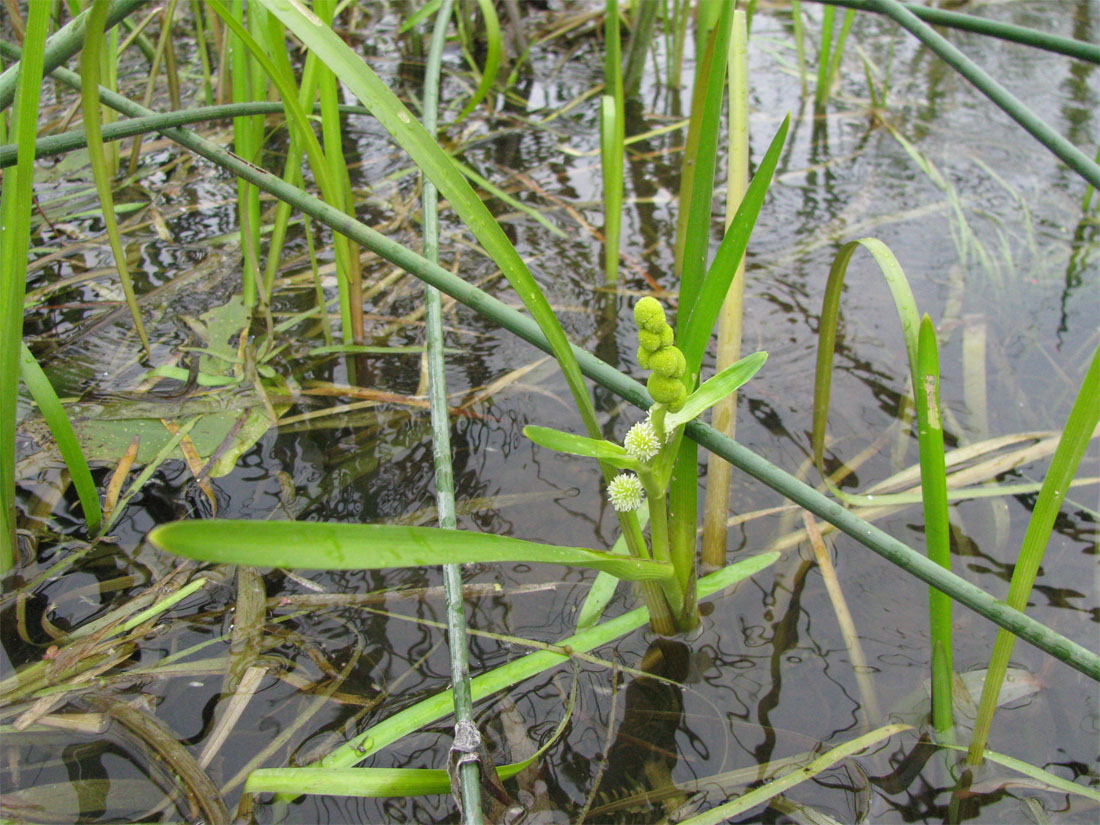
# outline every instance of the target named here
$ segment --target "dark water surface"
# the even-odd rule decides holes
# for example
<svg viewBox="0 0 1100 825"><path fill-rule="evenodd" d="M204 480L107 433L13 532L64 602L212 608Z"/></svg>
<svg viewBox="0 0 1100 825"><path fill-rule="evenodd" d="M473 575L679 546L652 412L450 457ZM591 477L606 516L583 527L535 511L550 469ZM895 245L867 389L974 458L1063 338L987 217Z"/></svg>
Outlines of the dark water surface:
<svg viewBox="0 0 1100 825"><path fill-rule="evenodd" d="M750 48L753 162L790 112L791 134L749 250L743 351L768 350L770 360L739 397L738 440L790 472L807 471L818 319L828 267L843 242L873 235L889 245L908 276L919 308L938 322L948 449L1003 435L1061 428L1098 337L1098 226L1080 207L1086 186L960 78L884 20L861 15L850 34L841 83L822 118L801 98L788 11L763 7L755 14ZM862 734L869 711L812 550L781 541L803 524L799 512L787 510L741 521L729 531L729 557L784 547L779 563L715 600L699 631L688 639L660 640L641 630L595 652L604 662L557 668L477 706L479 722L498 763L516 760L516 727L541 744L559 721L574 679L579 686L571 723L528 786L532 822L676 821L733 797L762 776L730 777L730 772L841 744ZM529 73L493 118L463 125L474 141L460 159L565 230L563 239L493 198L488 201L556 307L571 340L637 376L630 307L652 280L675 295L671 276L682 129L635 143L627 168L621 291L602 291L601 242L560 206L567 202L594 228L602 227L597 95L540 128L531 127L603 80L597 39L578 35L535 48ZM517 368L535 366L452 421L452 439L461 528L569 545L609 547L617 532L595 465L535 447L521 435L526 423L582 430L555 364L459 305L447 313L448 387L455 405ZM353 610L293 612L276 606L267 613L263 682L207 771L220 787L310 708L305 682L321 685L354 660L337 698L322 705L265 764L303 764L368 726L450 685L447 651L441 630L390 616ZM221 517L433 522L434 477L427 409L386 405L268 432L215 487ZM8 734L1 746L5 815L21 822L179 821L176 810L149 813L175 780L117 724L102 734ZM896 420L907 385L905 349L887 286L869 256L859 252L848 274L833 384L831 468L885 439L843 484L856 493L918 461L915 431ZM14 604L3 610L3 671L41 658L49 641L40 619L64 629L98 618L170 571L176 562L142 541L156 523L210 512L183 462L171 461L131 501L106 545L37 589L25 605L30 642L19 637ZM169 284L150 330L162 353L189 342L180 315L197 316L226 299L240 264L222 236L236 231L235 184L197 159L188 176L146 179L172 240L141 229L129 235L139 293ZM849 538L839 537L830 550L867 662L880 717L927 728L927 588ZM1100 715L1094 682L1021 643L1011 659L1026 690L996 715L989 747L1095 789ZM841 822L941 822L947 817L954 781L911 730L792 789L786 798ZM27 315L27 327L62 394L133 386L143 369L119 353L135 345L126 316L80 335L102 293L82 284ZM1058 520L1029 607L1029 614L1089 648L1100 640L1096 485L1072 488ZM967 34L949 37L1088 155L1096 153L1098 87L1094 66ZM467 568L467 582L500 585L501 593L466 601L471 627L548 643L569 635L593 574L519 564ZM1037 493L957 503L951 509L954 571L1003 598ZM1032 786L1018 773L988 764L960 811L972 822L1096 822L1096 803ZM236 586L215 570L114 676L209 639L200 657L226 656ZM197 757L213 728L224 672L214 670L166 679L109 683L122 700L144 694L158 717ZM417 194L413 178L382 179L408 162L370 119L351 116L345 146L365 221L383 225ZM455 822L454 801L438 795L413 800L307 797L284 811L288 822ZM264 575L267 597L438 587L438 569ZM975 8L976 13L1095 42L1096 4L1024 2ZM411 276L367 305L373 344L422 344L420 319L386 328L423 302ZM396 62L392 42L402 16L378 6L362 50L403 97L419 98L416 59ZM444 215L443 262L513 305L518 302L448 213ZM321 334L302 324L272 367L299 380L347 381L343 360L305 356ZM443 722L385 749L366 763L381 767L441 767L451 740ZM628 109L627 136L670 124L688 104L649 79ZM996 633L988 621L955 608L955 667L964 672L986 667ZM414 354L371 358L368 386L405 396L421 392L419 357ZM781 506L781 498L734 471L731 516ZM519 644L475 636L469 646L475 675L525 653ZM641 415L597 387L595 396L606 435L620 438ZM876 524L916 549L924 547L919 506L879 517ZM860 56L890 77L886 108L872 113ZM382 609L444 622L441 597L381 604ZM23 583L73 550L63 537L42 541ZM461 107L467 93L458 51L450 51L443 99ZM81 519L72 492L54 507L53 530L71 534ZM277 311L306 310L313 289L307 281L280 291ZM1041 481L1046 458L1000 475L1003 484ZM198 287L171 293L172 277L203 262L209 266ZM756 810L736 821L808 821L806 811ZM36 275L30 290L77 271L68 259ZM83 247L83 267L108 266L106 241ZM27 479L20 502L29 512L51 485ZM418 223L406 221L387 234L418 249ZM1098 452L1092 444L1077 476L1098 476ZM263 797L255 816L270 822L283 812ZM623 585L608 610L617 615L633 603ZM363 276L373 282L393 269L374 260ZM299 225L284 255L305 252ZM815 43L822 9L813 7L807 27ZM636 667L679 684L619 671ZM96 710L86 695L69 710ZM984 339L984 360L967 349ZM224 795L235 806L240 781ZM264 165L282 169L274 150Z"/></svg>

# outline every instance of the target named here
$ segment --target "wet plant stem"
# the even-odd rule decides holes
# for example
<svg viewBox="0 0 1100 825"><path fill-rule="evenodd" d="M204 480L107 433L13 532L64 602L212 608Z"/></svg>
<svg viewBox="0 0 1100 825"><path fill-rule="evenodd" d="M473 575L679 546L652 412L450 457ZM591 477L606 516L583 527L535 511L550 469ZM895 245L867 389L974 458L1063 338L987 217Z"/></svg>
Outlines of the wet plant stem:
<svg viewBox="0 0 1100 825"><path fill-rule="evenodd" d="M449 408L447 402L440 293L434 286L425 285L425 297L427 312L427 352L433 459L435 467L436 499L439 527L454 530L457 525L454 497L454 483L451 453ZM464 608L461 566L457 564L443 565L451 675L454 695L455 741L465 737L477 740L480 735L473 719L470 673L467 651L467 626ZM425 73L423 124L430 134L435 134L437 127L438 96L442 55L454 0L444 0L436 16ZM457 773L463 825L482 825L479 761L475 758L460 762ZM422 185L423 230L425 258L438 264L439 248L438 193L433 183L425 178Z"/></svg>

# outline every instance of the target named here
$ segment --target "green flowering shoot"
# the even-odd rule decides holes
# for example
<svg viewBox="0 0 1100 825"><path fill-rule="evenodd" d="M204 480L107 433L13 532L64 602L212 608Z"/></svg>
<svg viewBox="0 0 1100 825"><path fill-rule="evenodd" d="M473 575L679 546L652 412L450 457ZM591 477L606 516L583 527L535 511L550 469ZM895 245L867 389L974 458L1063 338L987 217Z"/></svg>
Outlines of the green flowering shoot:
<svg viewBox="0 0 1100 825"><path fill-rule="evenodd" d="M632 473L620 473L608 483L608 497L615 510L621 512L627 512L639 509L645 497L643 485L638 476Z"/></svg>
<svg viewBox="0 0 1100 825"><path fill-rule="evenodd" d="M624 439L623 445L627 452L642 462L647 462L655 456L661 447L661 440L650 422L646 420L633 425Z"/></svg>

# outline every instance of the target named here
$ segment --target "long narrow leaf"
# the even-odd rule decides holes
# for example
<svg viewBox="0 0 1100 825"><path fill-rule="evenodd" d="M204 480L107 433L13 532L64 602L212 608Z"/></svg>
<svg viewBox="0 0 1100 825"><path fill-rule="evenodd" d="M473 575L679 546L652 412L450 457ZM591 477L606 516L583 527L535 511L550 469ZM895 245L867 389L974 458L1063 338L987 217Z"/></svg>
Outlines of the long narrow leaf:
<svg viewBox="0 0 1100 825"><path fill-rule="evenodd" d="M688 373L698 373L701 361L731 282L745 251L784 144L789 124L789 115L779 128L758 168L706 274L699 288L699 294L686 321L678 320L677 342L686 357Z"/></svg>
<svg viewBox="0 0 1100 825"><path fill-rule="evenodd" d="M526 425L523 431L525 436L540 446L568 454L606 460L621 468L636 470L640 468L639 462L628 453L624 447L606 440L594 439L536 425Z"/></svg>
<svg viewBox="0 0 1100 825"><path fill-rule="evenodd" d="M734 3L703 4L701 13L713 13L715 5L720 7L718 17L708 37L703 55L697 66L689 132L684 155L677 233L677 260L680 279L680 313L689 312L695 307L706 266L706 258L710 245L713 187L726 75L726 66ZM681 315L677 321L677 331L682 334L687 320Z"/></svg>
<svg viewBox="0 0 1100 825"><path fill-rule="evenodd" d="M456 123L468 116L481 101L485 99L495 82L498 73L502 52L502 36L498 17L492 0L478 0L485 28L486 44L486 58L478 88L456 119Z"/></svg>
<svg viewBox="0 0 1100 825"><path fill-rule="evenodd" d="M944 438L939 399L939 362L935 328L929 316L925 314L920 325L918 349L918 374L915 378L922 495L924 510L924 527L928 557L947 570L951 568L950 543ZM935 588L929 587L930 640L932 647L932 682L933 724L940 741L949 744L953 722L952 699L953 668L952 639L952 603L950 598Z"/></svg>
<svg viewBox="0 0 1100 825"><path fill-rule="evenodd" d="M810 779L838 762L863 750L899 732L911 729L908 724L890 724L829 750L804 767L792 771L763 785L731 801L718 806L699 815L680 821L680 825L717 825L773 798L780 793Z"/></svg>
<svg viewBox="0 0 1100 825"><path fill-rule="evenodd" d="M402 568L457 563L494 562L529 562L571 565L607 571L627 580L658 580L671 577L671 569L663 563L583 548L555 546L520 540L510 537L428 527L317 522L266 522L243 520L179 521L159 526L149 533L148 539L161 549L196 560L270 567L331 570Z"/></svg>
<svg viewBox="0 0 1100 825"><path fill-rule="evenodd" d="M126 301L143 348L148 357L150 347L134 291L114 209L108 160L104 147L98 90L100 75L100 58L104 37L104 26L110 5L109 0L94 0L88 23L84 49L81 56L82 98L85 130L87 134L89 156L102 209L102 214Z"/></svg>
<svg viewBox="0 0 1100 825"><path fill-rule="evenodd" d="M261 0L269 9L334 71L429 177L499 266L544 333L562 369L589 434L596 437L600 433L591 399L560 323L534 278L503 230L443 150L376 74L328 27L301 5L290 0Z"/></svg>
<svg viewBox="0 0 1100 825"><path fill-rule="evenodd" d="M71 423L61 404L53 387L26 344L21 347L21 369L23 380L32 395L53 435L71 476L83 509L89 533L95 534L102 522L102 513L98 494L86 459L81 449Z"/></svg>
<svg viewBox="0 0 1100 825"><path fill-rule="evenodd" d="M918 373L917 359L920 318L912 292L900 264L887 246L875 238L863 238L845 244L836 255L827 280L818 330L818 349L815 374L813 425L811 441L815 461L822 476L826 429L831 389L832 368L839 315L839 306L848 265L854 252L861 247L872 254L888 284L897 310L907 351L911 375L915 377Z"/></svg>
<svg viewBox="0 0 1100 825"><path fill-rule="evenodd" d="M33 193L34 150L43 67L43 48L48 30L50 9L47 3L32 3L29 8L25 38L26 54L20 65L12 126L18 153L16 167L6 172L0 185L0 225L3 231L0 246L0 575L11 569L15 558L15 454L16 402L23 320L23 312Z"/></svg>
<svg viewBox="0 0 1100 825"><path fill-rule="evenodd" d="M665 427L670 430L687 423L746 383L760 370L767 359L767 352L757 352L736 362L704 383L688 397L681 409L675 413L670 413L666 416Z"/></svg>
<svg viewBox="0 0 1100 825"><path fill-rule="evenodd" d="M1100 345L1094 354L1056 449L1029 523L1011 579L1007 601L1008 606L1022 613L1025 609L1055 521L1069 486L1092 435L1100 420ZM999 629L980 702L968 759L974 765L981 761L1002 684L1015 642L1015 635Z"/></svg>

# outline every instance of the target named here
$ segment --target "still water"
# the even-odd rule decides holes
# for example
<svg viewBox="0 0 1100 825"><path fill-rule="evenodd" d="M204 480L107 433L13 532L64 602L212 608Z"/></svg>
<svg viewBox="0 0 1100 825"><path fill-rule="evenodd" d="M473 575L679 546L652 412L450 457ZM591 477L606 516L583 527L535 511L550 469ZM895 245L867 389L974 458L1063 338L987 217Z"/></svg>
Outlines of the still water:
<svg viewBox="0 0 1100 825"><path fill-rule="evenodd" d="M753 17L750 55L753 162L789 112L792 132L749 248L743 351L767 350L768 364L740 394L737 439L782 468L820 482L808 465L817 322L829 265L842 243L871 235L889 244L939 331L948 449L1062 426L1098 337L1097 211L1083 212L1084 185L959 77L883 19L860 15L852 29L838 86L822 115L801 95L788 8L768 6ZM551 735L576 684L571 723L520 791L537 822L673 822L723 801L776 770L753 767L832 747L890 720L926 727L927 589L846 536L829 547L867 664L856 669L810 546L783 541L803 520L776 495L734 471L729 557L782 547L779 563L713 601L698 633L673 641L637 631L589 660L545 674L476 707L491 754L504 763ZM571 339L635 376L632 302L655 284L674 309L672 264L683 128L649 136L629 147L621 290L602 290L598 95L560 112L603 79L600 43L582 31L535 47L528 72L492 115L454 130L464 162L562 230L559 236L499 199L488 200L547 293ZM266 765L304 764L354 733L450 685L443 632L405 618L354 609L296 611L293 597L439 587L438 570L263 576L268 599L261 686L206 769L232 808L241 796L241 767L278 739ZM528 422L582 431L554 362L457 304L446 315L452 433L460 528L570 545L609 547L617 531L594 465L535 447L521 435ZM434 483L427 409L385 404L269 430L213 488L220 517L433 522ZM887 286L869 256L856 254L842 302L830 423L830 470L874 447L843 484L858 493L917 461L915 431L897 419L907 390L905 349ZM158 804L173 778L117 724L105 732L14 735L4 743L5 814L27 822L177 821L186 814ZM182 320L221 305L232 291L240 260L224 236L236 230L233 182L197 161L185 174L169 166L178 152L166 144L144 184L168 231L135 230L138 291L165 288L152 336L164 349L189 344ZM43 657L42 619L63 630L99 617L171 572L174 562L142 542L150 527L173 518L210 516L211 505L181 461L160 468L111 531L118 543L94 551L21 604L29 636L20 639L13 604L4 612L4 671ZM946 817L954 782L914 729L791 790L784 808L750 812L739 821L813 821L799 803L841 822L940 822ZM219 714L224 664L166 678L140 678L129 671L209 639L203 661L226 656L233 627L234 579L215 571L105 684L116 698L148 697L146 706L196 756L204 749ZM996 717L989 747L1095 788L1100 721L1096 685L1021 643L1012 655L1019 691ZM116 353L134 344L126 317L86 330L100 292L81 283L28 316L27 329L62 392L131 387L142 370ZM1089 648L1098 641L1097 487L1073 488L1060 515L1028 610L1031 615ZM1098 87L1094 66L970 35L950 38L1086 153L1095 153ZM500 589L466 601L471 627L548 643L569 635L592 575L523 565L478 565L464 571L467 582ZM1027 493L959 503L951 508L954 571L1002 598L1036 497ZM364 221L419 249L413 177L386 177L407 162L370 118L348 116L346 150ZM1010 770L988 766L962 803L962 815L976 822L1094 822L1096 804L1038 787ZM283 810L262 798L256 817L301 822L457 822L448 796L408 801L309 797ZM369 334L378 345L422 344L421 289L410 276L392 282L367 305ZM419 63L407 40L401 61L392 49L401 9L372 8L362 51L403 97L419 99ZM1021 2L973 11L1088 41L1098 36L1095 4ZM271 365L302 383L347 381L344 360L306 354L324 341L305 324ZM443 262L513 305L516 299L448 213L444 215ZM628 108L628 137L675 123L689 103L649 76ZM440 767L451 739L442 723L400 741L368 761L379 767ZM955 666L963 673L986 667L996 628L962 608L955 608ZM370 357L365 385L404 397L423 393L418 354ZM53 508L53 527L20 584L72 551L79 510L71 493ZM474 674L524 654L522 643L474 636L469 643ZM443 622L442 597L432 590L418 599L387 598L373 608ZM914 548L924 548L918 507L881 515L875 523ZM605 434L620 438L641 413L596 388ZM312 288L290 265L275 310L286 313L310 307ZM460 108L468 92L458 50L446 54L443 99ZM1003 472L1002 483L1039 482L1047 465L1040 459ZM64 260L29 284L33 290L76 271ZM99 243L82 249L84 267L107 265L109 250ZM206 263L197 287L171 288L176 274ZM46 485L26 483L20 504L32 510ZM289 416L349 400L311 397ZM284 257L305 253L305 234L296 226ZM393 269L373 258L363 277L379 282ZM808 37L816 44L821 8L806 9ZM1096 477L1098 455L1092 447L1077 475ZM632 595L621 585L609 613L631 607ZM314 697L335 676L344 677L330 702ZM277 134L264 165L281 170ZM96 699L78 695L71 710L95 711ZM872 107L864 66L876 83L881 106ZM549 14L531 8L531 26L546 24Z"/></svg>

